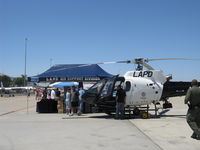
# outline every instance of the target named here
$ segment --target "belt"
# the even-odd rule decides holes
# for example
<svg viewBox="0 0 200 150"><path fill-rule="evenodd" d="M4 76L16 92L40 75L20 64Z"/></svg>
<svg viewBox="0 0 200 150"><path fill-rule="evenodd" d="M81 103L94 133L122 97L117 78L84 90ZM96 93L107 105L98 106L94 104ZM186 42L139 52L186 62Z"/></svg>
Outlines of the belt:
<svg viewBox="0 0 200 150"><path fill-rule="evenodd" d="M200 107L199 105L193 106L189 104L188 105L189 109L199 109Z"/></svg>

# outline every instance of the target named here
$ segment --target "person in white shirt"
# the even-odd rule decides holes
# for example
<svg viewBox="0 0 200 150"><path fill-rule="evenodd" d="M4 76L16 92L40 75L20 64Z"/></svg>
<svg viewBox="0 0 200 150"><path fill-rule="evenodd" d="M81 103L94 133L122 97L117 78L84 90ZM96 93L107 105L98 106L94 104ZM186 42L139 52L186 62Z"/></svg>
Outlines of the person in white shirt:
<svg viewBox="0 0 200 150"><path fill-rule="evenodd" d="M55 90L53 88L51 91L51 99L55 100L56 94L55 95Z"/></svg>
<svg viewBox="0 0 200 150"><path fill-rule="evenodd" d="M66 111L67 115L71 113L71 89L69 89L71 88L67 89L66 93L65 100Z"/></svg>
<svg viewBox="0 0 200 150"><path fill-rule="evenodd" d="M85 92L83 89L83 87L80 87L79 92L79 101L80 113L83 113L83 101L82 96Z"/></svg>

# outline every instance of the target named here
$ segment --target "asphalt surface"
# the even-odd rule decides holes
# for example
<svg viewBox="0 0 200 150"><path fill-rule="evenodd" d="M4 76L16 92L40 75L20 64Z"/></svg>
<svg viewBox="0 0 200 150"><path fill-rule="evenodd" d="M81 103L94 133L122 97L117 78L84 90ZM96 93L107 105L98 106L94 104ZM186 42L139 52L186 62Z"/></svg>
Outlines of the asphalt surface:
<svg viewBox="0 0 200 150"><path fill-rule="evenodd" d="M200 141L194 140L189 137L192 133L185 120L186 106L182 104L183 100L183 97L173 99L174 108L161 116L160 118L140 119L141 118L122 120L115 120L111 117L104 114L85 114L81 116L76 116L70 117L63 114L39 114L35 112L35 102L34 97L30 97L28 100L28 110L27 107L27 96L18 96L20 97L8 98L0 98L0 150L42 150L46 149L51 150L61 150L65 149L82 150L96 149L115 150L133 150L131 149L142 150L150 149L153 150L176 150L180 149L185 150L199 150L200 146Z"/></svg>

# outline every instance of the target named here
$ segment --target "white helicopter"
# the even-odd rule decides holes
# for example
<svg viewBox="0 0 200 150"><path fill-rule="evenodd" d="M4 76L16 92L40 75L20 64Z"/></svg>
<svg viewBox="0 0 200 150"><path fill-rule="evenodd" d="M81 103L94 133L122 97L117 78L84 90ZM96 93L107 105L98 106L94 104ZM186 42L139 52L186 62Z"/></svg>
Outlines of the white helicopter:
<svg viewBox="0 0 200 150"><path fill-rule="evenodd" d="M175 58L148 59L140 58L136 58L138 59L123 61L101 63L99 64L116 63L128 63L137 64L137 67L135 71L129 71L125 73L124 77L115 76L111 78L106 78L101 80L88 89L86 93L83 95L83 99L88 103L93 104L101 111L106 112L104 113L110 114L115 111L115 98L117 86L120 85L125 89L126 93L125 109L129 111L129 113L133 112L134 115L141 115L142 118L149 118L149 112L148 114L150 104L155 104L155 109L154 109L156 116L158 111L157 104L160 104L159 101L164 101L163 108L172 108L172 104L168 100L169 97L181 96L185 95L187 91L190 86L190 82L171 82L172 77L171 75L165 76L162 71L158 70L154 70L148 63L149 61L168 60L200 60L200 59ZM147 68L147 70L143 70L143 66Z"/></svg>

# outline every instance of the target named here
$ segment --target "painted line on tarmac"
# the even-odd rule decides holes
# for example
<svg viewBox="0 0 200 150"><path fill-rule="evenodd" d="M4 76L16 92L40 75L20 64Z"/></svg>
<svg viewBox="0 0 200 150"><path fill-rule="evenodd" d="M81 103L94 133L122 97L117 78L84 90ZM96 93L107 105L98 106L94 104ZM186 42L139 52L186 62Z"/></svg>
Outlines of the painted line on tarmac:
<svg viewBox="0 0 200 150"><path fill-rule="evenodd" d="M145 133L137 126L130 120L128 121L136 128L146 137L154 144L159 148L162 150L164 150L161 146L156 143L152 138Z"/></svg>
<svg viewBox="0 0 200 150"><path fill-rule="evenodd" d="M1 116L7 115L13 113L25 110L27 109L27 107L25 107L15 110L11 111L1 114L0 115ZM28 108L32 108L36 106L37 105L32 105L34 106L29 106Z"/></svg>

